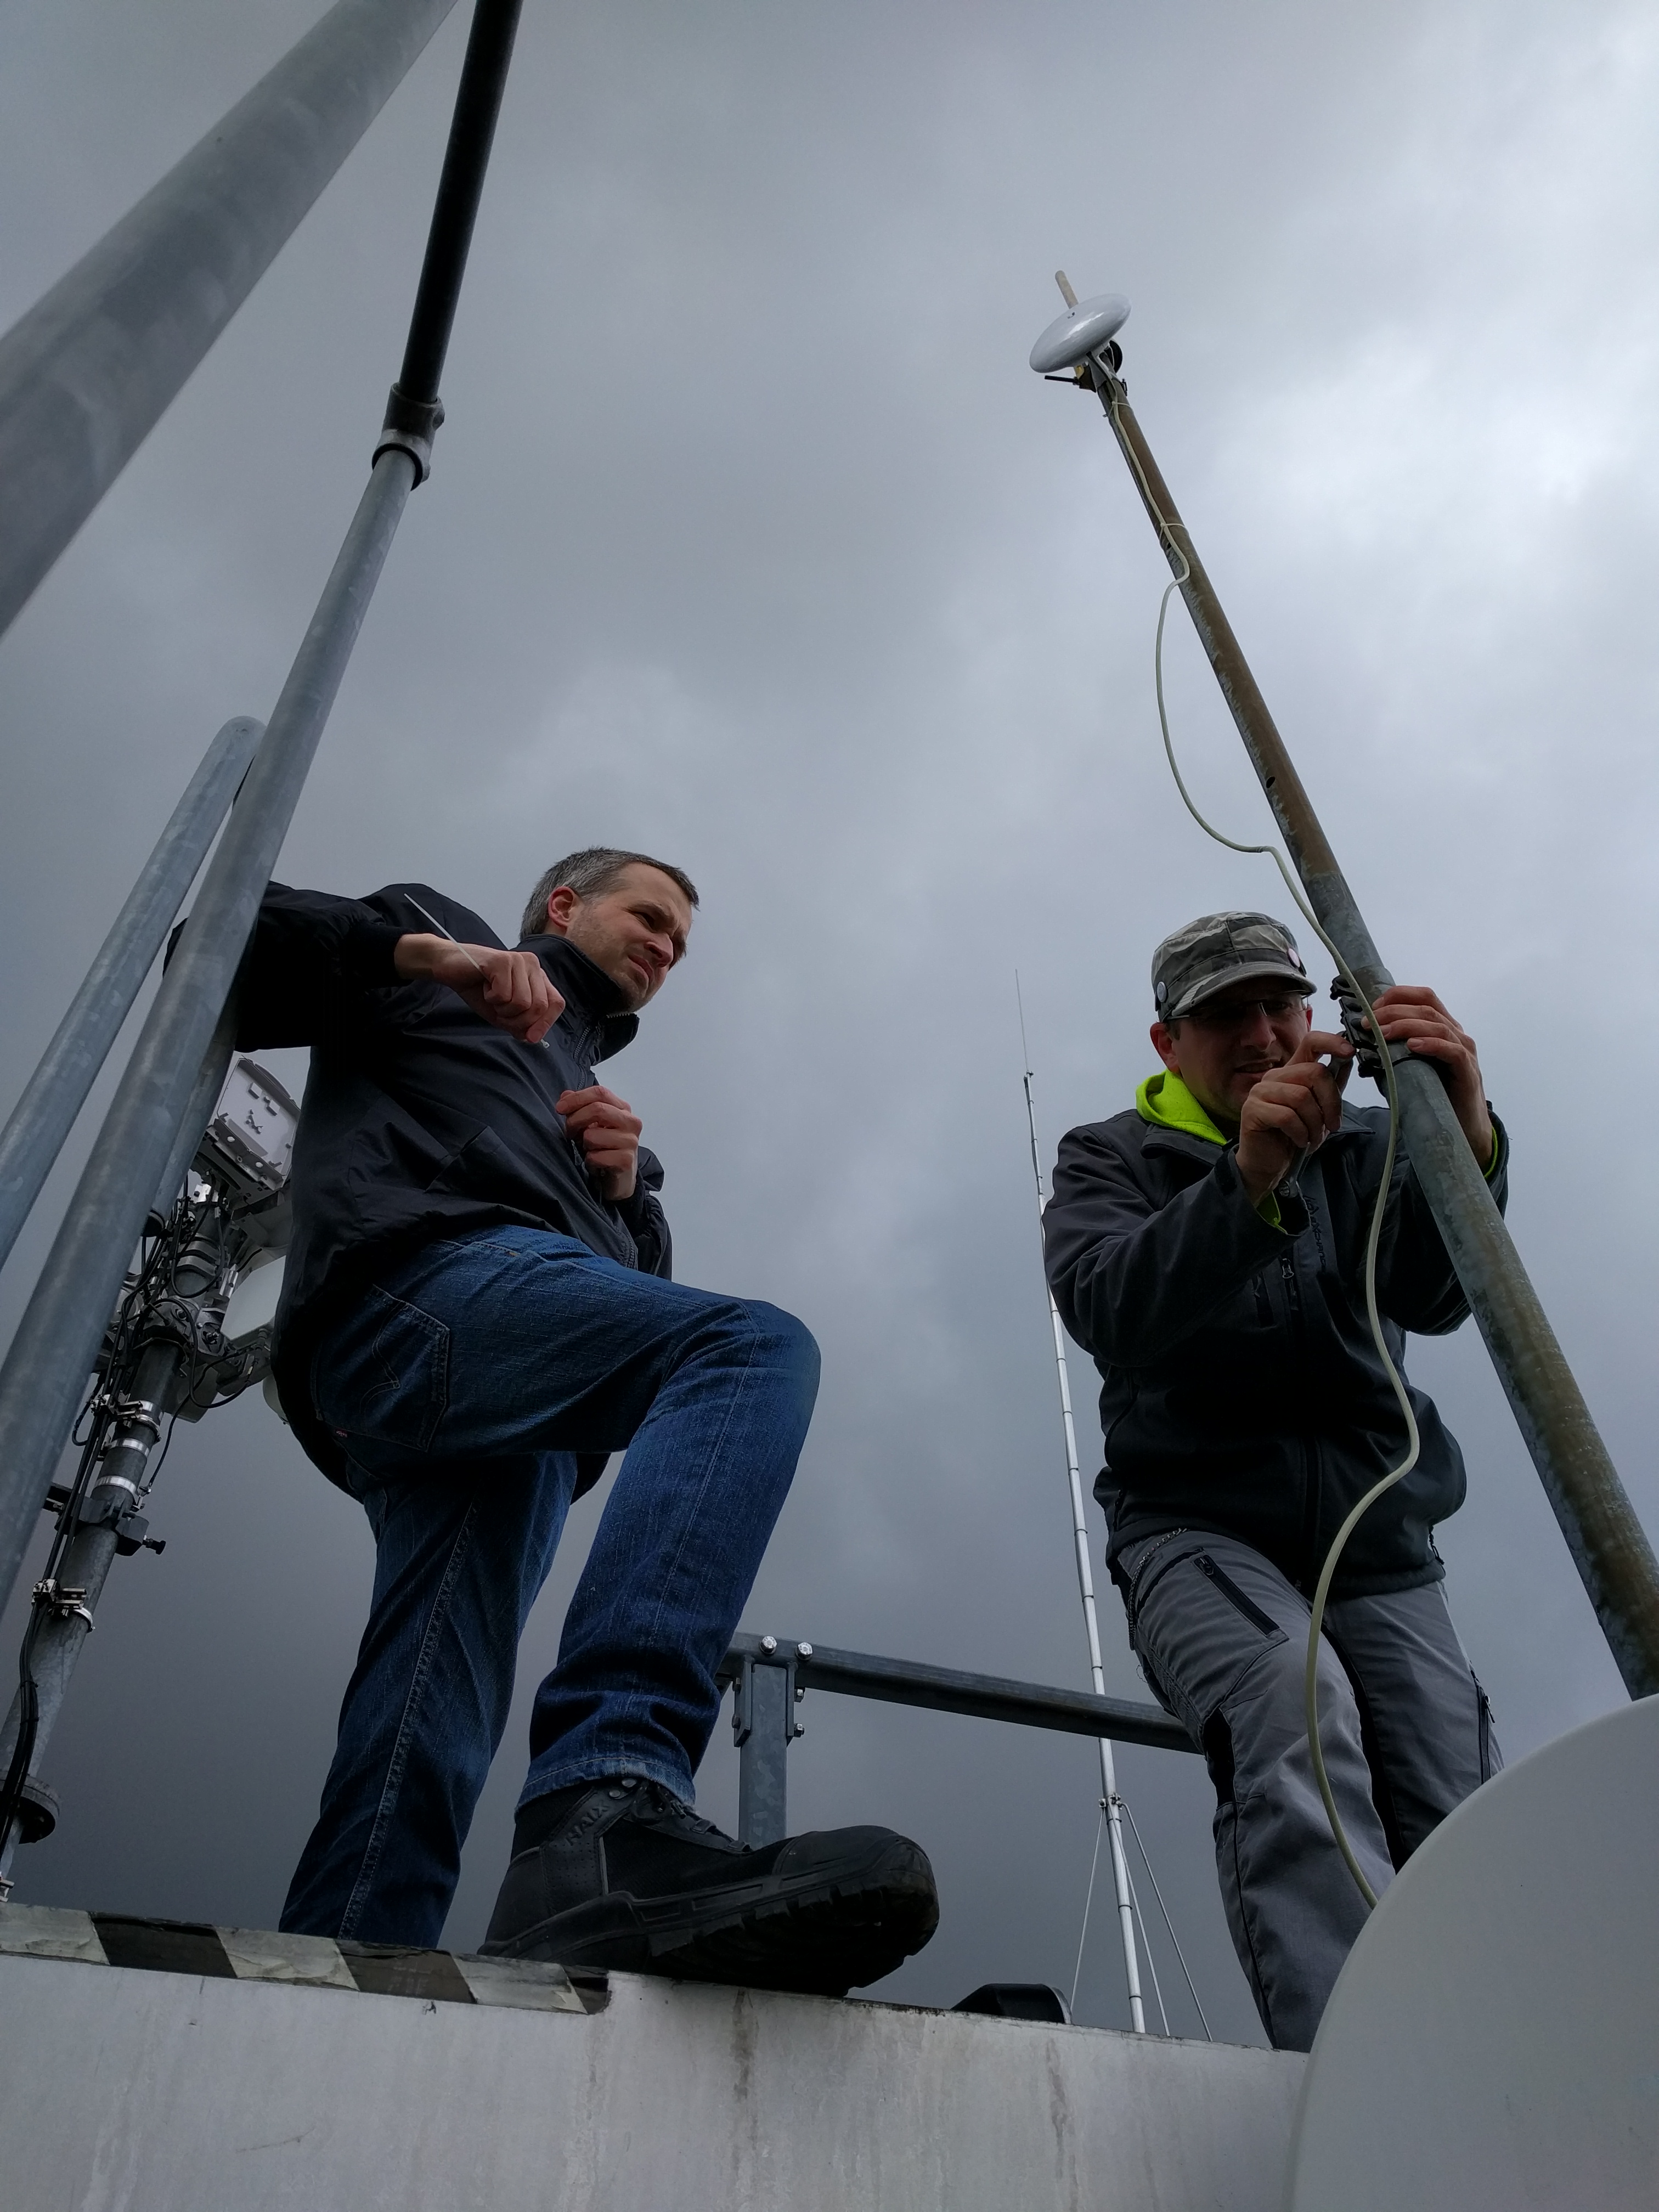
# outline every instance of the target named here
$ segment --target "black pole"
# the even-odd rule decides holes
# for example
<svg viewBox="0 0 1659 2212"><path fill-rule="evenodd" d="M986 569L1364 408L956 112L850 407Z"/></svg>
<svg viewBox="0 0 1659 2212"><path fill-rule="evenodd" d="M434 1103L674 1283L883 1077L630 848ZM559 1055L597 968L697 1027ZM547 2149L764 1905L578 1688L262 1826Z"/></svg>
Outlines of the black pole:
<svg viewBox="0 0 1659 2212"><path fill-rule="evenodd" d="M1626 1685L1632 1698L1659 1693L1659 1565L1438 1079L1427 1061L1410 1056L1397 1064L1403 1139L1536 1468ZM1136 484L1315 913L1370 997L1392 982L1309 798L1115 372L1097 355L1088 370Z"/></svg>
<svg viewBox="0 0 1659 2212"><path fill-rule="evenodd" d="M379 453L393 445L410 453L422 483L429 472L432 442L444 418L439 387L516 33L522 0L477 0L399 377L390 391Z"/></svg>
<svg viewBox="0 0 1659 2212"><path fill-rule="evenodd" d="M404 394L416 402L436 400L514 42L522 0L490 0L475 12L398 382Z"/></svg>
<svg viewBox="0 0 1659 2212"><path fill-rule="evenodd" d="M454 0L340 0L305 37L0 340L0 632L3 632L206 354L450 11Z"/></svg>
<svg viewBox="0 0 1659 2212"><path fill-rule="evenodd" d="M426 471L419 433L390 425L377 447L368 483L187 924L0 1374L0 1606L14 1583L131 1254L164 1170L179 1159L193 1100L199 1103L213 1064L204 1065L220 1025L255 918L407 499ZM465 160L447 162L427 258L435 298L426 325L428 360L442 362L484 172L489 131L479 134L477 117L497 112L520 0L479 0L450 134L472 149ZM488 39L478 33L479 17L495 27Z"/></svg>

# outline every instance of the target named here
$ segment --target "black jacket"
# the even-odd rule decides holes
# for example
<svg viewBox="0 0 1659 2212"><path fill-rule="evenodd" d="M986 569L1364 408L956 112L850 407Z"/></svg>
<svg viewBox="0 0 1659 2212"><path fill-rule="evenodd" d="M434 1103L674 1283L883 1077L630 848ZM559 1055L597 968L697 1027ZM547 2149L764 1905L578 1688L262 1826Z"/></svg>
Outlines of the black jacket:
<svg viewBox="0 0 1659 2212"><path fill-rule="evenodd" d="M1271 1226L1253 1208L1237 1174L1235 1148L1147 1123L1133 1110L1071 1131L1060 1146L1044 1229L1048 1278L1066 1328L1097 1359L1107 1462L1095 1487L1109 1520L1112 1558L1128 1540L1181 1526L1231 1534L1260 1550L1310 1592L1330 1542L1352 1503L1404 1455L1404 1424L1370 1334L1364 1301L1364 1253L1387 1138L1387 1112L1344 1106L1340 1126L1303 1167L1298 1194L1281 1198L1282 1227ZM1442 1576L1431 1529L1462 1503L1466 1485L1462 1453L1430 1398L1411 1390L1423 1445L1418 1468L1370 1509L1349 1540L1334 1587L1344 1595L1413 1587ZM1414 1173L1397 1162L1378 1257L1377 1298L1391 1354L1402 1367L1404 1332L1439 1335L1456 1328L1468 1310ZM1506 1197L1508 1143L1500 1129L1492 1188L1501 1207Z"/></svg>
<svg viewBox="0 0 1659 2212"><path fill-rule="evenodd" d="M617 986L586 957L557 935L525 939L567 1003L544 1047L528 1045L486 1023L445 986L398 978L392 953L401 935L431 930L410 895L459 940L496 946L501 942L477 915L424 884L394 885L357 901L271 884L238 979L238 1047L245 1049L307 1044L312 1054L292 1171L293 1227L274 1335L272 1367L284 1408L310 1457L337 1481L343 1456L312 1408L308 1376L319 1333L380 1266L430 1241L506 1223L555 1230L624 1265L666 1277L672 1269L669 1230L657 1196L663 1170L642 1146L635 1197L618 1206L599 1197L580 1153L553 1110L559 1094L594 1082L593 1066L628 1045L639 1026Z"/></svg>

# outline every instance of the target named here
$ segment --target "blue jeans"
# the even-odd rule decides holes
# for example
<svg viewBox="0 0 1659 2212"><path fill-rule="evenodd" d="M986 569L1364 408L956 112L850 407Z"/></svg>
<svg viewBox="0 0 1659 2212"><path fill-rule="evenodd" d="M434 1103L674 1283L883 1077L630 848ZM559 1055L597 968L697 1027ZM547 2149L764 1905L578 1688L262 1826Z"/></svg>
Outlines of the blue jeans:
<svg viewBox="0 0 1659 2212"><path fill-rule="evenodd" d="M659 1781L687 1802L720 1707L715 1678L792 1479L817 1395L818 1350L805 1326L773 1306L708 1293L629 1270L553 1231L505 1228L434 1243L385 1271L328 1336L313 1364L313 1402L349 1455L350 1485L368 1512L378 1547L371 1615L345 1698L319 1817L294 1876L280 1926L296 1931L432 1947L441 1938L471 1816L508 1716L519 1637L555 1555L576 1480L576 1454L626 1453L568 1612L556 1666L538 1690L522 1803L570 1784L623 1772Z"/></svg>

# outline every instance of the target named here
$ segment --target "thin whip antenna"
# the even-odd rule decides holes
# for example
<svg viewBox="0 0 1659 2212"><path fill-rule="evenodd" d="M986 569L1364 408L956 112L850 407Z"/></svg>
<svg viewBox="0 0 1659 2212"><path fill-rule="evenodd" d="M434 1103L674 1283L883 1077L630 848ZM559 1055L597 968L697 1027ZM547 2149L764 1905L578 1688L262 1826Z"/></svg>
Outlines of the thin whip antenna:
<svg viewBox="0 0 1659 2212"><path fill-rule="evenodd" d="M408 902L433 927L435 932L460 950L476 971L482 975L486 972L467 948L412 895L405 893ZM546 1037L538 1041L540 1049L550 1051L550 1046Z"/></svg>
<svg viewBox="0 0 1659 2212"><path fill-rule="evenodd" d="M460 941L418 901L410 895L405 894L410 905L426 920L430 923L436 933L460 950L477 972L484 973L482 966Z"/></svg>
<svg viewBox="0 0 1659 2212"><path fill-rule="evenodd" d="M1105 1686L1062 1322L1051 1291L1048 1301L1054 1348L1073 1516L1074 1556L1088 1643L1094 1693L1104 1697ZM1141 1990L1133 1893L1122 1833L1122 1801L1117 1790L1113 1749L1109 1738L1098 1739L1103 1808L1106 1817L1132 2025L1136 2033L1147 2033ZM1024 1070L1023 1079L1039 1222L1047 1200L1034 1108L1033 1083L1018 970L1015 978Z"/></svg>

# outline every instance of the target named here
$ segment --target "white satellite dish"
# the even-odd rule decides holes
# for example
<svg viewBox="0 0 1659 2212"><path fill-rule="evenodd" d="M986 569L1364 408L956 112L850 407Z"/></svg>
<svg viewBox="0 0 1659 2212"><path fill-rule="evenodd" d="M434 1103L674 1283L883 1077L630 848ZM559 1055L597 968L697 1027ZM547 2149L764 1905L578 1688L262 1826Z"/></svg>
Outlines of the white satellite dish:
<svg viewBox="0 0 1659 2212"><path fill-rule="evenodd" d="M1062 315L1048 325L1036 342L1029 358L1032 370L1047 374L1073 368L1107 343L1127 320L1130 312L1129 301L1120 295L1106 294L1072 303Z"/></svg>
<svg viewBox="0 0 1659 2212"><path fill-rule="evenodd" d="M1428 1839L1382 1896L1339 1978L1309 2059L1291 2157L1286 2204L1291 2212L1650 2212L1659 2201L1659 1697L1650 1697L1566 1735L1480 1788Z"/></svg>

